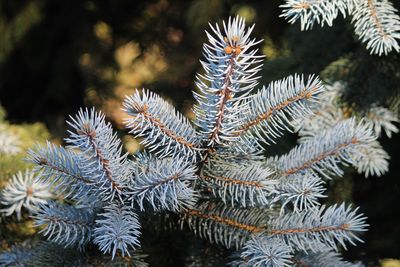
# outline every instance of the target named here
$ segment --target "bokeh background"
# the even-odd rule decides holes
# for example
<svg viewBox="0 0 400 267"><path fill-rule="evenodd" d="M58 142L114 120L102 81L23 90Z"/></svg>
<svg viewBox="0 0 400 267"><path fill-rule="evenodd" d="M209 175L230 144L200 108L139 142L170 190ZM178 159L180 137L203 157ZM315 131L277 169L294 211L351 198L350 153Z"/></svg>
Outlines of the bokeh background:
<svg viewBox="0 0 400 267"><path fill-rule="evenodd" d="M236 14L244 16L249 24L256 23L253 36L264 40L259 51L266 56L262 74L261 85L294 73L319 74L326 83L341 80L347 82L348 88L342 98L351 112L359 112L373 105L381 105L397 112L400 101L400 54L392 53L387 56L371 56L354 34L350 19L339 17L333 27L315 27L313 31L301 32L299 24L291 25L279 17L281 0L271 1L198 0L190 1L156 0L105 0L101 1L79 0L0 0L0 122L6 124L21 140L23 151L17 156L12 158L4 156L0 159L0 187L14 172L27 166L22 160L26 149L36 142L42 142L47 139L62 143L66 128L65 119L83 106L94 107L103 111L122 137L127 151L133 153L141 148L138 142L127 134L123 127L121 105L124 96L133 93L136 88L148 88L166 98L189 117L194 117L190 109L194 101L191 91L195 90L194 79L196 72L200 71L200 63L202 43L206 41L204 30L208 28L208 22L217 22ZM347 170L345 177L331 181L327 203L346 201L359 206L369 219L370 229L364 236L365 244L350 248L344 255L348 260L362 260L373 266L400 266L400 262L388 259L400 259L400 186L399 133L390 138L382 137L380 141L391 156L390 172L382 177L364 178L352 170ZM150 227L144 230L144 250L150 257L151 266L183 266L197 244L179 243L178 238L192 240L191 233L168 232L155 230ZM28 218L20 222L2 221L0 236L3 248L11 243L35 235ZM295 145L296 137L288 134L276 145L269 147L268 154L282 154ZM394 0L393 4L400 10L400 1Z"/></svg>

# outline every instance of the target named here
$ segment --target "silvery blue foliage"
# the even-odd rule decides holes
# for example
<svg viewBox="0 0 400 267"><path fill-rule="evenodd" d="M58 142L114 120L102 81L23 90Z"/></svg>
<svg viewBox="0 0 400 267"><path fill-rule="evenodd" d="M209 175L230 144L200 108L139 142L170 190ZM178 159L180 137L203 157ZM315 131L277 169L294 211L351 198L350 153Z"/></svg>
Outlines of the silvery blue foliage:
<svg viewBox="0 0 400 267"><path fill-rule="evenodd" d="M371 54L385 55L393 50L399 53L400 49L399 41L400 37L400 17L397 10L393 7L391 2L387 0L286 0L285 4L281 5L283 11L281 16L286 18L290 24L300 20L302 30L309 30L316 24L332 26L334 20L340 13L345 17L350 14L355 28L355 32L359 37L362 42L367 44L367 49L371 50Z"/></svg>
<svg viewBox="0 0 400 267"><path fill-rule="evenodd" d="M65 194L66 197L71 196L72 198L79 199L87 195L91 189L90 185L96 183L89 177L85 177L82 172L80 165L79 156L73 151L53 144L48 141L46 147L38 146L33 150L29 150L27 160L37 165L36 166L35 171L39 173L41 180L54 184L54 190L59 194Z"/></svg>
<svg viewBox="0 0 400 267"><path fill-rule="evenodd" d="M300 144L293 149L288 153L276 159L273 164L278 174L283 177L306 172L311 170L328 178L333 175L342 176L344 171L340 168L340 163L347 163L352 165L364 172L379 175L387 171L388 167L386 159L388 155L380 153L380 148L373 145L377 139L373 133L371 125L361 122L357 123L354 119L348 119L339 122L331 128L318 133L306 142ZM367 156L371 157L372 165L366 166L363 161ZM380 162L376 165L373 161Z"/></svg>
<svg viewBox="0 0 400 267"><path fill-rule="evenodd" d="M66 138L69 147L80 150L79 159L82 176L88 177L92 182L96 183L96 189L102 199L107 200L113 199L117 195L119 198L122 190L125 185L126 180L130 173L129 164L127 160L127 154L122 154L122 146L121 141L113 130L110 123L106 123L104 114L96 112L94 109L90 110L79 110L77 117L70 117L70 121L66 122L73 128L69 131L69 138Z"/></svg>
<svg viewBox="0 0 400 267"><path fill-rule="evenodd" d="M35 179L34 172L27 170L24 172L19 172L13 176L9 182L0 192L0 203L6 207L0 209L0 213L4 213L5 216L9 216L16 213L18 220L21 219L21 209L24 208L31 212L37 209L39 205L45 203L49 199L53 197L49 184L44 181L40 181Z"/></svg>
<svg viewBox="0 0 400 267"><path fill-rule="evenodd" d="M353 8L357 0L286 0L285 4L281 5L281 7L283 10L281 17L285 17L289 22L293 24L299 19L301 23L301 30L307 30L312 29L315 24L319 24L323 27L326 23L329 27L333 25L333 20L337 18L340 13L345 17Z"/></svg>
<svg viewBox="0 0 400 267"><path fill-rule="evenodd" d="M139 244L138 238L140 234L139 230L140 226L136 215L130 207L122 206L120 207L114 204L104 207L104 213L99 214L98 219L96 219L96 226L94 230L94 243L98 245L101 251L105 253L111 253L113 259L115 257L117 250L121 251L123 257L131 255L129 250L134 250Z"/></svg>
<svg viewBox="0 0 400 267"><path fill-rule="evenodd" d="M255 54L259 50L253 47L262 41L249 38L254 26L246 28L244 19L237 17L228 20L228 23L223 22L223 29L220 29L218 25L212 26L210 23L211 33L206 32L210 43L204 44L203 51L205 56L205 60L201 61L205 74L198 74L196 80L197 87L199 88L199 93L194 92L194 96L198 103L194 108L194 112L196 116L195 123L198 129L201 140L211 146L218 144L222 144L236 140L237 136L234 133L239 121L243 119L242 115L248 112L246 106L239 104L258 83L258 79L257 74L261 68L262 56Z"/></svg>
<svg viewBox="0 0 400 267"><path fill-rule="evenodd" d="M292 175L279 179L279 183L276 187L277 192L276 197L273 201L277 201L281 202L281 210L284 211L283 209L291 205L294 211L299 211L312 208L317 208L320 204L319 199L327 196L324 195L325 187L325 183L316 173L309 171L300 174Z"/></svg>
<svg viewBox="0 0 400 267"><path fill-rule="evenodd" d="M244 102L244 106L248 106L249 112L246 113L245 119L241 126L235 131L235 135L240 136L243 142L254 148L254 140L263 143L273 143L276 138L282 136L284 132L292 128L292 120L301 119L312 113L308 106L317 101L317 94L322 92L323 89L321 81L316 77L311 75L306 79L298 74L270 83L268 87L264 87L257 93L247 98Z"/></svg>
<svg viewBox="0 0 400 267"><path fill-rule="evenodd" d="M361 242L359 235L367 229L366 218L350 205L321 206L319 199L324 198L325 184L323 179L343 175L342 164L351 165L367 175L381 175L388 170L388 157L377 141L372 122L342 116L333 122L320 119L316 113L334 101L334 92L326 89L317 76L295 75L273 82L257 91L259 70L263 56L257 55L256 45L260 42L250 37L253 27L247 28L243 18L237 17L223 23L223 27L211 26L211 32L207 34L209 41L204 47L203 74L198 74L196 81L199 91L194 93L197 103L193 109L197 119L192 123L159 96L146 90L140 90L125 99L124 108L127 114L126 125L136 137L140 138L149 151L137 154L132 160L123 152L120 140L103 114L94 110L83 109L67 123L71 126L66 148L51 144L31 150L27 159L37 165L38 181L51 184L61 201L50 201L40 205L33 215L36 225L49 240L64 246L77 246L83 250L88 243L93 243L103 252L111 255L112 263L99 256L98 261L112 267L120 259L135 258L134 251L140 244L140 225L137 214L142 211L173 212L181 215L181 227L187 226L199 236L219 245L240 250L241 255L237 266L289 266L297 264L296 257L302 253L325 252ZM286 131L297 131L302 138L300 144L284 155L266 159L263 155L265 149ZM331 12L333 17L337 11L345 13L345 8L332 1L318 1L320 8L329 9L328 3L338 8ZM318 7L305 17L315 17L316 21L326 19L318 16ZM47 253L42 262L48 262Z"/></svg>
<svg viewBox="0 0 400 267"><path fill-rule="evenodd" d="M387 54L393 50L400 53L400 47L399 43L400 35L400 18L397 10L393 6L391 2L387 0L356 0L357 5L352 14L352 18L355 28L355 32L363 42L367 44L367 49L370 49L372 54L379 54L377 55Z"/></svg>
<svg viewBox="0 0 400 267"><path fill-rule="evenodd" d="M367 224L365 223L366 218L361 214L357 214L358 208L352 210L351 205L345 205L344 203L339 206L335 205L328 207L322 206L317 209L310 209L300 212L285 213L285 215L273 218L268 222L269 227L266 231L268 235L275 237L283 241L289 246L298 250L318 252L326 250L326 246L338 251L338 243L346 249L346 242L356 246L355 242L363 242L357 235L362 232L366 231Z"/></svg>
<svg viewBox="0 0 400 267"><path fill-rule="evenodd" d="M166 210L178 212L187 208L191 208L195 205L197 198L197 192L193 190L191 183L197 179L196 168L183 158L173 158L169 157L161 159L156 158L150 155L142 154L137 157L137 161L134 172L136 174L132 179L132 185L129 191L133 206L136 201L139 205L141 210L145 210L145 204L149 204L155 211Z"/></svg>
<svg viewBox="0 0 400 267"><path fill-rule="evenodd" d="M336 252L327 250L329 251L324 252L312 253L300 253L293 258L294 266L299 267L307 266L312 267L338 267L336 266L345 267L364 267L363 263L351 263L343 260L340 254Z"/></svg>
<svg viewBox="0 0 400 267"><path fill-rule="evenodd" d="M186 157L196 159L200 151L200 144L196 134L195 130L188 120L171 105L156 94L146 90L141 94L137 91L134 95L127 97L124 103L124 111L132 117L126 120L127 127L131 129L131 133L139 137L144 137L142 142L150 151L154 151L156 155L164 156L173 155Z"/></svg>
<svg viewBox="0 0 400 267"><path fill-rule="evenodd" d="M258 236L257 238L253 238L248 241L245 245L241 254L241 256L244 260L240 266L243 267L247 266L262 267L269 267L280 266L285 267L292 266L292 256L290 248L286 244L280 240L276 238L272 238L265 236Z"/></svg>
<svg viewBox="0 0 400 267"><path fill-rule="evenodd" d="M222 203L204 202L199 205L195 209L191 209L184 213L182 219L181 223L187 222L189 227L198 235L203 238L207 239L211 242L230 248L240 249L250 237L253 232L260 232L263 230L260 226L266 226L269 217L266 209L254 208L240 208L228 206Z"/></svg>
<svg viewBox="0 0 400 267"><path fill-rule="evenodd" d="M207 166L202 170L201 177L205 184L212 188L213 194L221 199L226 204L231 204L232 206L239 205L244 207L249 206L263 206L269 204L271 195L276 192L275 187L277 181L270 177L273 173L270 169L261 167L255 164L247 166L238 166L235 164L222 166L218 166L218 164L212 164L211 166Z"/></svg>
<svg viewBox="0 0 400 267"><path fill-rule="evenodd" d="M77 245L82 248L92 237L92 229L93 227L95 214L92 210L85 208L76 208L76 207L51 201L50 201L45 204L40 205L40 209L36 210L33 215L35 221L35 225L39 227L44 227L41 231L49 240L67 246Z"/></svg>
<svg viewBox="0 0 400 267"><path fill-rule="evenodd" d="M347 86L346 83L337 81L329 85L325 85L325 91L318 96L321 101L312 104L310 107L313 111L312 115L305 118L297 119L293 122L295 129L301 137L299 141L304 142L322 130L331 128L331 127L339 122L344 120L349 117L349 112L348 107L342 107L339 102L342 94ZM384 107L375 105L367 110L362 118L367 123L371 123L373 132L379 138L384 132L390 139L393 133L398 133L398 129L396 125L399 121L398 116L392 111Z"/></svg>
<svg viewBox="0 0 400 267"><path fill-rule="evenodd" d="M398 127L394 124L398 124L400 121L396 114L390 110L387 109L383 107L376 106L371 108L368 112L367 116L367 120L371 122L373 124L375 133L378 137L382 135L384 133L390 138L391 138L393 133L398 133L399 131Z"/></svg>

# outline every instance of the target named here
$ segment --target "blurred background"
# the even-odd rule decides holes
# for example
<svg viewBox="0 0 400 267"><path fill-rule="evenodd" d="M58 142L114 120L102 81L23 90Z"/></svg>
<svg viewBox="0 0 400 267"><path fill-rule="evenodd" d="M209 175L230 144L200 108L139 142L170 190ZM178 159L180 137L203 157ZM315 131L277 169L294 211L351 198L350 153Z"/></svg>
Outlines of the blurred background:
<svg viewBox="0 0 400 267"><path fill-rule="evenodd" d="M281 1L196 0L192 1L152 0L143 1L121 0L117 1L107 0L100 1L78 0L67 1L55 0L1 0L0 5L0 107L0 122L7 126L18 138L22 149L17 156L0 158L0 186L15 172L26 167L23 159L25 150L36 142L44 142L47 138L62 144L66 128L65 120L69 114L75 114L81 106L94 107L103 111L122 137L127 151L133 153L141 148L138 142L127 134L123 127L121 105L123 98L138 88L147 88L160 94L189 117L194 118L190 108L194 102L191 91L195 90L194 79L196 72L201 71L199 61L201 57L202 43L206 41L204 30L208 28L208 22L217 22L237 14L244 16L249 24L256 23L253 36L264 41L259 47L261 53L266 56L262 74L262 84L296 73L319 74L325 82L344 81L349 85L343 96L343 101L351 112L360 112L374 105L381 105L397 113L400 100L400 54L392 53L387 56L371 56L355 35L349 18L336 20L333 27L315 27L313 31L301 32L298 24L291 25L279 17ZM362 260L373 266L400 266L400 262L391 259L400 259L400 186L399 133L390 138L382 137L380 141L391 156L389 173L380 178L374 177L366 178L349 169L344 177L330 182L328 203L345 201L355 203L368 218L370 229L364 236L365 243L351 248L344 254L348 260ZM153 258L152 266L183 266L190 252L186 246L170 243L177 235L181 238L189 234L163 233L150 230L144 233L144 251ZM1 227L2 246L6 247L12 241L18 241L35 234L28 219L18 223L4 221ZM281 154L289 150L296 142L296 136L288 135L268 150L268 154ZM392 1L396 8L400 10L400 0Z"/></svg>

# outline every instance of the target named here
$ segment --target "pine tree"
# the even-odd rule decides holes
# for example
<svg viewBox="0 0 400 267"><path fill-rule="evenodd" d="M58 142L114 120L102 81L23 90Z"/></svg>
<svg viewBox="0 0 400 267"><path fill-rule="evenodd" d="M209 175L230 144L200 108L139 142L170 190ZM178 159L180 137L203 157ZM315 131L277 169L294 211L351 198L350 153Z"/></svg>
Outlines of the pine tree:
<svg viewBox="0 0 400 267"><path fill-rule="evenodd" d="M362 42L367 43L367 49L371 50L371 54L379 54L377 55L387 54L393 50L399 53L400 47L398 41L400 38L400 18L397 11L393 6L391 2L387 0L294 0L286 0L285 4L280 6L284 9L282 16L288 19L291 24L300 19L302 30L307 30L312 28L316 24L332 26L334 21L340 13L345 17L351 15L354 26L354 30L356 34Z"/></svg>
<svg viewBox="0 0 400 267"><path fill-rule="evenodd" d="M207 34L209 42L204 45L203 73L199 73L195 79L199 90L193 94L197 102L193 109L197 119L192 123L161 97L147 90L139 90L124 101L124 110L127 114L126 124L132 134L140 139L148 150L131 158L122 152L122 143L103 114L92 109L82 109L67 122L70 127L66 148L49 143L29 151L28 160L36 165L38 176L36 183L46 184L58 200L31 202L38 204L31 210L34 221L48 241L31 248L16 247L0 256L0 263L7 265L35 266L49 264L53 266L122 265L144 265L142 255L136 251L140 246L141 225L139 215L149 211L178 213L182 227L188 226L199 236L219 245L237 250L233 257L231 266L360 266L343 261L337 251L362 241L360 235L368 228L366 217L350 204L322 205L320 199L324 197L325 181L344 174L343 166L350 165L366 175L380 175L387 171L389 157L379 144L377 137L383 129L389 134L398 130L392 122L398 120L386 112L375 112L381 116L368 120L356 117L320 115L328 107L335 107L331 90L327 89L316 75L293 75L258 89L259 72L264 57L257 54L259 41L251 37L253 26L248 28L242 18L237 17L212 27ZM287 131L297 131L301 137L299 144L284 155L264 158L263 152ZM3 194L7 205L14 205L11 195L6 189ZM103 257L93 252L93 246L111 257ZM8 191L20 191L11 184ZM58 255L71 255L67 261Z"/></svg>

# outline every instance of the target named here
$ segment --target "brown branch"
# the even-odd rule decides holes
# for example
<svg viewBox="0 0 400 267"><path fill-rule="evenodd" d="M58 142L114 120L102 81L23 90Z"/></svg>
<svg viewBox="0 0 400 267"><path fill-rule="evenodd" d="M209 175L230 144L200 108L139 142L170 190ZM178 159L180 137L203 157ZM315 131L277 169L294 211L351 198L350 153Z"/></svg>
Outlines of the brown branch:
<svg viewBox="0 0 400 267"><path fill-rule="evenodd" d="M186 147L193 149L200 148L199 146L187 140L183 137L177 135L172 131L163 123L159 119L154 117L153 115L148 112L148 106L146 105L141 106L143 107L137 108L137 112L145 117L145 119L155 126L158 127L163 134L174 140L178 143Z"/></svg>
<svg viewBox="0 0 400 267"><path fill-rule="evenodd" d="M311 98L313 94L317 89L317 87L315 87L310 90L307 88L304 89L295 96L289 98L281 103L277 105L272 107L265 112L259 115L254 119L248 122L239 128L234 134L234 136L238 136L252 127L259 124L263 121L267 120L272 116L274 112L281 110L287 107L297 101L298 101Z"/></svg>
<svg viewBox="0 0 400 267"><path fill-rule="evenodd" d="M359 143L358 139L353 138L350 142L339 144L336 148L331 151L323 153L317 156L306 162L300 166L290 169L278 174L278 175L283 176L287 176L298 172L299 171L306 169L311 168L313 164L326 158L330 156L333 156L338 154L341 149L350 145Z"/></svg>
<svg viewBox="0 0 400 267"><path fill-rule="evenodd" d="M345 231L349 229L350 225L348 224L341 224L343 225L335 226L322 226L310 228L283 229L277 229L267 230L268 235L284 235L291 234L308 233L312 233L326 231L338 231L340 230Z"/></svg>
<svg viewBox="0 0 400 267"><path fill-rule="evenodd" d="M219 94L221 99L221 103L218 109L216 121L213 129L209 136L210 141L213 141L218 138L222 124L222 121L224 116L224 112L227 101L231 99L232 97L230 88L231 84L230 78L233 73L233 66L235 55L234 53L228 64L229 70L225 77L224 81L224 85L222 89Z"/></svg>
<svg viewBox="0 0 400 267"><path fill-rule="evenodd" d="M382 26L382 24L379 18L378 17L376 8L373 2L373 0L368 0L368 5L370 12L370 14L376 27L378 30L380 36L385 39L388 37L388 33L385 32Z"/></svg>
<svg viewBox="0 0 400 267"><path fill-rule="evenodd" d="M44 158L40 158L38 164L41 166L46 166L58 172L60 172L82 182L86 184L93 184L93 182L79 175L75 175L68 172L51 163Z"/></svg>
<svg viewBox="0 0 400 267"><path fill-rule="evenodd" d="M208 220L212 220L218 223L224 224L228 226L236 228L252 233L257 233L261 232L265 230L264 228L246 224L238 222L234 220L228 218L224 218L214 214L209 214L201 213L203 212L197 210L187 209L186 212L188 215Z"/></svg>
<svg viewBox="0 0 400 267"><path fill-rule="evenodd" d="M298 3L294 5L293 4L293 9L309 9L311 5L309 3L305 2L300 2L302 3Z"/></svg>
<svg viewBox="0 0 400 267"><path fill-rule="evenodd" d="M116 191L121 191L121 189L117 182L113 179L111 170L109 164L109 160L105 158L97 144L95 140L96 134L96 132L90 128L91 127L87 125L83 125L83 130L77 130L78 134L87 136L89 139L90 144L94 150L96 154L96 156L99 160L105 173L108 180L110 181L112 188L118 190Z"/></svg>
<svg viewBox="0 0 400 267"><path fill-rule="evenodd" d="M262 188L263 187L261 183L260 182L252 181L244 181L236 179L226 177L216 176L201 175L200 177L205 180L214 180L226 182L232 184L238 185L253 186L258 188Z"/></svg>

